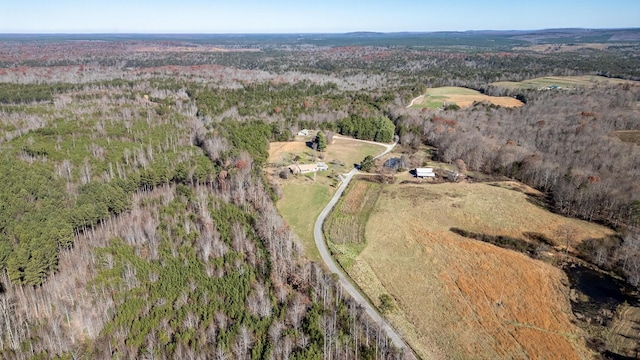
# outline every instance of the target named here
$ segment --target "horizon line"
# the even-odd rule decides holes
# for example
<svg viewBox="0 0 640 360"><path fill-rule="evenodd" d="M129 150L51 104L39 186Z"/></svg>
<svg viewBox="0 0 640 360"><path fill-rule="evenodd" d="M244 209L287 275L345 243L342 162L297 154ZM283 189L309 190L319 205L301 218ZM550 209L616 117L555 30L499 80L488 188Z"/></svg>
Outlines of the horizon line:
<svg viewBox="0 0 640 360"><path fill-rule="evenodd" d="M365 34L418 34L441 33L489 32L521 32L542 31L567 30L640 30L640 27L614 27L610 28L606 27L601 28L581 27L568 27L566 28L558 27L531 29L478 29L456 30L409 30L387 31L364 30L346 31L307 32L303 31L279 32L138 32L134 31L130 32L69 32L65 31L57 32L0 32L0 35L29 35L33 36L44 35L328 35Z"/></svg>

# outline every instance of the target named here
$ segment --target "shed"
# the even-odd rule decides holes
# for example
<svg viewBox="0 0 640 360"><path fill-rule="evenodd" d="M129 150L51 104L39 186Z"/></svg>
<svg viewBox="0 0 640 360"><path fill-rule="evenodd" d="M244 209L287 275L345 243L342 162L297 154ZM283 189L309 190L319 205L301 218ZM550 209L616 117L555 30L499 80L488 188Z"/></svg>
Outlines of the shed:
<svg viewBox="0 0 640 360"><path fill-rule="evenodd" d="M416 168L416 177L421 178L435 178L436 176L433 170L433 168Z"/></svg>

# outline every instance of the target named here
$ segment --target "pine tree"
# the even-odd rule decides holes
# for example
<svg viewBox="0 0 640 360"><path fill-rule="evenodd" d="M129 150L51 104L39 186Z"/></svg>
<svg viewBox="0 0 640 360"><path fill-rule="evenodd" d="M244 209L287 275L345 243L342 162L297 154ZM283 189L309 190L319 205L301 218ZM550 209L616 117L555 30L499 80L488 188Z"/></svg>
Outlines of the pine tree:
<svg viewBox="0 0 640 360"><path fill-rule="evenodd" d="M326 150L327 146L327 141L326 136L321 130L317 135L315 139L315 143L317 144L317 150L323 152Z"/></svg>

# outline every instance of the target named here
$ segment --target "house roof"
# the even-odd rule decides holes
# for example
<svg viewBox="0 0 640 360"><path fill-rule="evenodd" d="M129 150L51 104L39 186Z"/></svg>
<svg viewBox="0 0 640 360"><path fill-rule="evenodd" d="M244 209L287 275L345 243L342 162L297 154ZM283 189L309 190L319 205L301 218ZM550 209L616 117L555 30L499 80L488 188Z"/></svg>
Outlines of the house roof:
<svg viewBox="0 0 640 360"><path fill-rule="evenodd" d="M433 168L416 168L416 176L421 177L435 177L435 173L433 172Z"/></svg>

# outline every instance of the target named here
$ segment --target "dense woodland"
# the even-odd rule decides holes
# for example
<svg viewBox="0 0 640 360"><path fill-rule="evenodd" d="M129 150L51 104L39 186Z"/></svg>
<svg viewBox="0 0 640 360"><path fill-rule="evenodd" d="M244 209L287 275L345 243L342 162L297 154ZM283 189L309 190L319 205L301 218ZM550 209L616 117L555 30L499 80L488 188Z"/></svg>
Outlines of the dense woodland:
<svg viewBox="0 0 640 360"><path fill-rule="evenodd" d="M9 38L0 43L0 358L276 358L400 358L410 354L401 354L319 265L306 260L297 241L274 207L279 191L260 171L267 161L269 141L288 141L301 128L315 128L374 141L390 142L397 136L401 145L411 148L432 146L435 159L449 163L463 161L469 170L523 181L547 194L550 208L560 213L606 224L619 231L619 238L588 241L581 251L595 263L623 274L634 286L640 285L640 146L615 137L614 131L640 130L640 87L636 85L595 86L563 91L511 90L489 86L490 82L553 75L601 74L628 79L640 79L640 44L631 41L601 50L544 53L500 47L430 47L414 43L361 44L352 39L325 39L319 44L274 40L237 43L238 52L172 51L172 46L206 46L197 42L139 39L109 40L97 47L93 42ZM490 94L514 96L527 101L523 108L511 109L480 103L466 109L441 111L406 109L408 102L427 87L446 85L466 86ZM233 41L223 38L219 46L234 50Z"/></svg>

